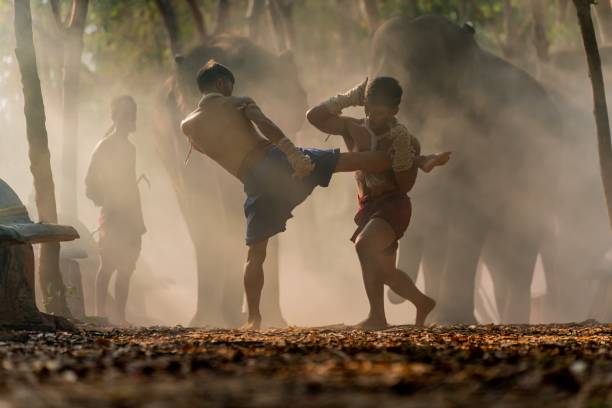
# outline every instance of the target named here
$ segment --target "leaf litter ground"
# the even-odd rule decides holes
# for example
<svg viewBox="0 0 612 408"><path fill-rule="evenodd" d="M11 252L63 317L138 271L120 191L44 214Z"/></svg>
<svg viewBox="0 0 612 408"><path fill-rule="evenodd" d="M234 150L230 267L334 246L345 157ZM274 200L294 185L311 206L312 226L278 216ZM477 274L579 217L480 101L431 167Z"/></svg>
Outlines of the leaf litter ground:
<svg viewBox="0 0 612 408"><path fill-rule="evenodd" d="M439 406L460 407L497 406L501 407L586 406L612 406L612 325L561 325L505 326L484 325L480 326L435 326L423 329L406 326L368 332L344 327L275 329L259 331L219 330L157 327L126 329L85 328L76 333L0 332L0 407L191 407L195 406L252 407L358 407Z"/></svg>

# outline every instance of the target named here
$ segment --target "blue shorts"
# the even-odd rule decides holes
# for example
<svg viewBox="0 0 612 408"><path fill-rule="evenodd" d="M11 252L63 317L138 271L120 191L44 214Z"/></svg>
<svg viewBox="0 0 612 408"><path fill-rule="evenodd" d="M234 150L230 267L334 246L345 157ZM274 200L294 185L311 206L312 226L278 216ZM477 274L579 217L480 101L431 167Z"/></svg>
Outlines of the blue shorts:
<svg viewBox="0 0 612 408"><path fill-rule="evenodd" d="M247 222L246 235L246 245L269 238L286 229L286 221L292 217L292 210L306 199L317 186L327 187L334 171L340 154L339 149L328 150L314 149L301 149L303 153L309 156L315 167L311 174L305 178L299 179L293 177L293 170L284 153L274 147L268 151L262 160L253 168L244 181L244 190L247 196L244 206L244 210Z"/></svg>

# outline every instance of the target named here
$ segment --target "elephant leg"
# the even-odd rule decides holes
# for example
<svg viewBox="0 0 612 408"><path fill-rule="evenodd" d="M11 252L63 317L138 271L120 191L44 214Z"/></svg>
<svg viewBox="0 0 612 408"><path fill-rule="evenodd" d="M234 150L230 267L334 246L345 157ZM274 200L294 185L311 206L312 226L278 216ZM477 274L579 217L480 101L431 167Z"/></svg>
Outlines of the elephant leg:
<svg viewBox="0 0 612 408"><path fill-rule="evenodd" d="M491 268L494 285L496 289L496 296L501 296L498 300L498 310L500 315L501 323L528 323L530 318L531 302L531 286L540 246L539 233L532 231L526 231L533 233L527 235L522 233L514 228L510 228L493 232L490 237L491 244L487 251L490 256L488 260ZM516 222L516 217L512 217L516 225L529 225L525 223Z"/></svg>
<svg viewBox="0 0 612 408"><path fill-rule="evenodd" d="M222 317L220 292L221 284L220 276L218 271L223 271L223 259L218 255L222 253L222 248L214 243L214 239L201 231L197 236L192 236L195 251L198 276L198 291L196 312L189 325L195 327L211 326L216 327L224 327L225 324Z"/></svg>
<svg viewBox="0 0 612 408"><path fill-rule="evenodd" d="M493 293L498 317L500 323L504 321L502 314L508 299L509 291L509 287L508 276L505 275L504 260L500 250L504 248L504 244L500 237L499 231L492 231L488 236L483 249L482 259L488 270L493 284Z"/></svg>
<svg viewBox="0 0 612 408"><path fill-rule="evenodd" d="M476 272L486 233L487 225L486 220L477 215L475 211L465 210L457 213L449 229L447 259L443 275L441 291L439 298L440 309L438 317L441 322L448 323L476 323L474 312L474 295Z"/></svg>
<svg viewBox="0 0 612 408"><path fill-rule="evenodd" d="M429 232L429 236L424 245L422 262L425 284L425 294L437 300L440 296L443 273L447 259L448 249L448 225L440 223L431 228Z"/></svg>

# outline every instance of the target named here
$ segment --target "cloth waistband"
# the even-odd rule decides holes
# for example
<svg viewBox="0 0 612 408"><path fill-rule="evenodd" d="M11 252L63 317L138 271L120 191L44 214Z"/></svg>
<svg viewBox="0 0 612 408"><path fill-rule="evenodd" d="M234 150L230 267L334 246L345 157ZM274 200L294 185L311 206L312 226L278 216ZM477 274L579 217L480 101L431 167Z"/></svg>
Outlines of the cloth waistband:
<svg viewBox="0 0 612 408"><path fill-rule="evenodd" d="M377 202L382 201L401 199L408 198L408 194L397 190L396 190L381 194L383 195L373 197L369 196L358 196L358 201L360 206L363 206Z"/></svg>
<svg viewBox="0 0 612 408"><path fill-rule="evenodd" d="M238 170L238 178L244 183L246 178L253 168L264 158L268 151L272 149L274 145L270 141L266 140L260 140L246 155L243 160Z"/></svg>

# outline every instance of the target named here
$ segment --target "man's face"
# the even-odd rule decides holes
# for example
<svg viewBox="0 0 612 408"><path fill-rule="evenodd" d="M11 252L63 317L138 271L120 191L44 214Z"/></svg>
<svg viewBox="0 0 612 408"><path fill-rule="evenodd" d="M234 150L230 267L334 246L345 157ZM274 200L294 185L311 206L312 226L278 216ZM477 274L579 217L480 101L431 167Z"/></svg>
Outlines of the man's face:
<svg viewBox="0 0 612 408"><path fill-rule="evenodd" d="M379 129L389 125L397 114L398 112L398 107L390 107L382 104L369 101L366 100L365 105L365 112L371 127L374 129Z"/></svg>
<svg viewBox="0 0 612 408"><path fill-rule="evenodd" d="M221 79L217 79L216 84L217 89L222 95L227 96L231 96L233 92L234 84L231 80L225 79L219 78Z"/></svg>
<svg viewBox="0 0 612 408"><path fill-rule="evenodd" d="M124 129L128 132L132 132L136 131L137 107L132 103L127 103L116 113L116 117L114 118L116 125Z"/></svg>
<svg viewBox="0 0 612 408"><path fill-rule="evenodd" d="M127 123L128 131L133 132L135 132L137 128L137 107L134 105L132 108L128 109L127 116L127 120L126 118Z"/></svg>

